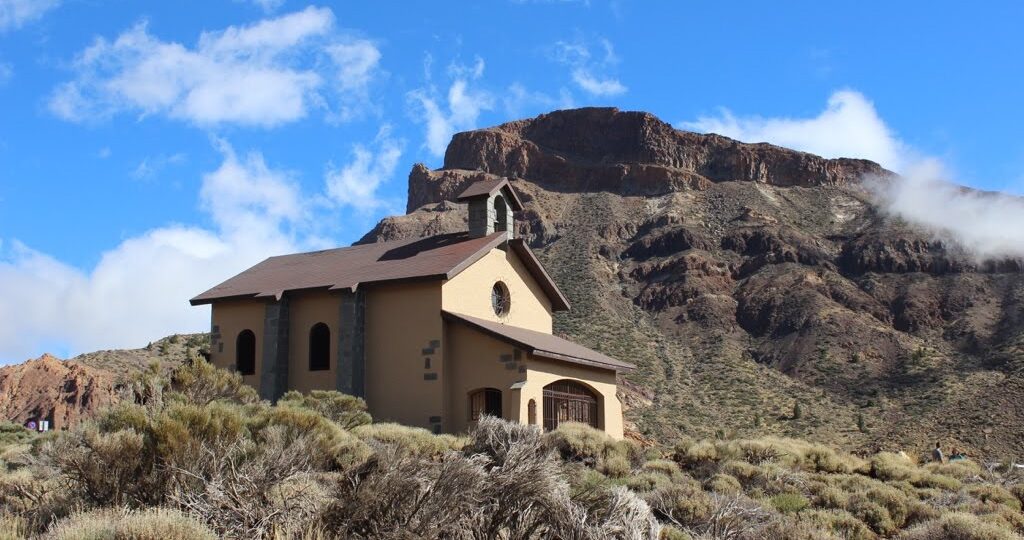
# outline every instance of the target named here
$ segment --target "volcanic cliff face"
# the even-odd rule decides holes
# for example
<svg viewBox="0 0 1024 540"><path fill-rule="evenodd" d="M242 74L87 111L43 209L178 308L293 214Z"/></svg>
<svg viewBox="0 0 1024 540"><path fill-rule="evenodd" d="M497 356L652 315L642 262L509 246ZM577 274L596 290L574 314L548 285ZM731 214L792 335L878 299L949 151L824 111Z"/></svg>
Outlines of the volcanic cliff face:
<svg viewBox="0 0 1024 540"><path fill-rule="evenodd" d="M132 399L130 377L156 364L165 374L189 358L203 354L208 346L208 334L169 336L140 349L98 351L77 356L69 360L62 360L48 354L21 364L0 367L0 419L22 424L30 420L50 420L52 430L71 427L88 418L101 409L128 397Z"/></svg>
<svg viewBox="0 0 1024 540"><path fill-rule="evenodd" d="M573 312L556 317L556 329L600 350L640 365L624 384L630 419L640 431L657 437L765 432L802 436L852 447L921 448L936 439L997 455L1024 445L1024 280L1020 260L977 263L925 232L881 214L862 180L892 182L900 180L871 161L825 158L765 144L745 144L724 137L678 131L650 114L610 109L561 111L454 136L440 170L415 165L409 176L409 215L384 219L361 243L465 230L465 206L451 202L469 183L496 175L510 178L527 207L518 216L517 233L529 241L573 303ZM791 418L798 401L804 414Z"/></svg>
<svg viewBox="0 0 1024 540"><path fill-rule="evenodd" d="M21 424L31 420L49 420L53 429L61 429L75 424L98 409L111 404L115 399L114 377L111 373L79 364L64 362L50 355L45 355L40 358L0 369L0 417Z"/></svg>

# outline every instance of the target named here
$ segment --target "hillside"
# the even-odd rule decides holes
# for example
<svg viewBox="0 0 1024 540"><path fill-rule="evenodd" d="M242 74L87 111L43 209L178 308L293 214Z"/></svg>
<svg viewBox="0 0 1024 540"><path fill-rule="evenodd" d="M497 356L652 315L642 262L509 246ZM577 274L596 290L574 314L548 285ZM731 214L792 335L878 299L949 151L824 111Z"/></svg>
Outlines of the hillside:
<svg viewBox="0 0 1024 540"><path fill-rule="evenodd" d="M409 175L408 215L383 219L361 243L464 230L465 208L451 200L470 182L493 175L509 177L527 206L518 218L518 234L527 239L567 294L575 309L556 318L556 330L594 348L641 366L624 381L628 420L645 436L668 440L682 434L697 436L768 434L803 437L856 450L901 449L921 452L935 439L987 455L1010 455L1024 444L1024 283L1021 261L975 263L955 247L881 213L862 179L897 182L901 179L870 161L846 159L831 160L766 144L745 144L724 137L678 131L648 113L578 108L455 135L438 171L416 164Z"/></svg>
<svg viewBox="0 0 1024 540"><path fill-rule="evenodd" d="M61 429L74 426L103 408L121 400L131 393L127 383L131 375L142 371L152 365L157 365L166 373L186 360L202 353L208 347L206 334L168 336L140 349L99 351L80 355L65 361L48 354L21 364L0 367L0 419L22 424L31 419L49 419L53 429Z"/></svg>

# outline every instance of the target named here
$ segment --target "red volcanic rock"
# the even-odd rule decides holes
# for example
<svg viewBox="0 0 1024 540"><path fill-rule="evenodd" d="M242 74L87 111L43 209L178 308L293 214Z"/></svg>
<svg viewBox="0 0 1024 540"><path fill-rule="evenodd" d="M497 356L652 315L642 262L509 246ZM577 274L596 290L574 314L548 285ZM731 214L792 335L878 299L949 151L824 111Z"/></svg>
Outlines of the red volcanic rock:
<svg viewBox="0 0 1024 540"><path fill-rule="evenodd" d="M118 394L114 375L107 371L73 362L63 361L48 354L21 364L0 368L0 417L16 423L23 424L30 420L50 420L52 429L63 429L74 425L97 410L115 402Z"/></svg>

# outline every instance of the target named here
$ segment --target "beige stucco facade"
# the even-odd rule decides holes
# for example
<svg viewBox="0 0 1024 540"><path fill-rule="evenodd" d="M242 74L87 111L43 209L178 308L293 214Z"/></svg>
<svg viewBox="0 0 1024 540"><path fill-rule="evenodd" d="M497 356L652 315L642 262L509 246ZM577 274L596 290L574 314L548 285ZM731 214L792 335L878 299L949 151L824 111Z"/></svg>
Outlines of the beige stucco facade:
<svg viewBox="0 0 1024 540"><path fill-rule="evenodd" d="M552 333L552 303L519 258L514 252L495 248L455 277L442 285L442 309L547 333ZM511 300L509 312L503 316L497 316L491 307L491 290L497 280L505 283L510 293Z"/></svg>
<svg viewBox="0 0 1024 540"><path fill-rule="evenodd" d="M469 397L476 389L491 388L501 391L502 417L528 424L530 400L534 401L536 423L542 423L544 386L566 378L584 384L598 400L598 426L617 439L622 437L622 407L616 395L615 369L537 357L521 347L442 316L443 310L548 334L552 333L552 300L513 250L494 248L451 278L367 284L359 289L363 304L362 342L364 378L364 397L374 418L453 433L463 432L471 427ZM357 322L345 319L341 291L316 290L287 292L287 390L337 389L346 372L339 367L346 326ZM212 304L214 342L210 360L219 367L231 369L235 363L235 340L240 332L251 329L256 337L255 374L243 376L246 383L260 389L264 369L265 311L272 299L222 300ZM309 337L311 328L319 322L328 325L331 336L329 370L309 370ZM507 314L496 315L491 304L491 290L497 280L505 283L511 300Z"/></svg>

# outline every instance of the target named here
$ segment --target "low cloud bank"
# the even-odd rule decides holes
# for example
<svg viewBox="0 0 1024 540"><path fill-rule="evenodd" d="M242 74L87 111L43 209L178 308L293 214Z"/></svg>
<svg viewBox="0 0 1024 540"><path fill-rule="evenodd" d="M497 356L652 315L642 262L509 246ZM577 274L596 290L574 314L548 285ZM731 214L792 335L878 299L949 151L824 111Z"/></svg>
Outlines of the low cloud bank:
<svg viewBox="0 0 1024 540"><path fill-rule="evenodd" d="M978 191L954 184L948 180L949 176L938 161L927 160L907 168L902 176L887 182L875 181L869 183L883 210L892 215L929 230L939 239L956 244L979 261L1009 258L1024 259L1024 198L1003 193Z"/></svg>

